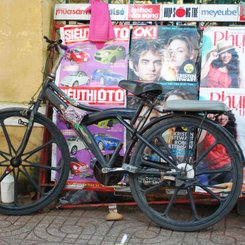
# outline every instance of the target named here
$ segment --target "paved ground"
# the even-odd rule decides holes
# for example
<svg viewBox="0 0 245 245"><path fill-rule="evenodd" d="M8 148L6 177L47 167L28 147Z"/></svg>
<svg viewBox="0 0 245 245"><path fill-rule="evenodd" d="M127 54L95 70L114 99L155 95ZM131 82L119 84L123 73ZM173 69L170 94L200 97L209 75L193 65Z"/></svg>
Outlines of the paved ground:
<svg viewBox="0 0 245 245"><path fill-rule="evenodd" d="M120 221L106 221L105 217L108 212L108 207L85 207L77 209L52 209L36 214L28 216L8 216L0 215L0 245L11 244L21 244L30 245L39 244L66 245L70 244L111 245L119 244L124 234L128 236L125 244L146 245L196 245L194 244L213 245L221 244L224 245L230 245L234 244L239 245L245 244L245 216L239 215L235 209L223 220L214 226L204 231L196 232L175 232L159 228L153 224L140 212L136 206L118 206L118 210L125 218Z"/></svg>

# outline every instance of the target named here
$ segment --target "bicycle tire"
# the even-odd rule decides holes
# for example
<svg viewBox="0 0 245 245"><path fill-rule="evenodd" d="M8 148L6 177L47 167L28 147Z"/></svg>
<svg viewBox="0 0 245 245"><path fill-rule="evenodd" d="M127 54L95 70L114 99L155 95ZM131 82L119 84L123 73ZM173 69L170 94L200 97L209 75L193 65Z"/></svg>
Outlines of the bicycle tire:
<svg viewBox="0 0 245 245"><path fill-rule="evenodd" d="M70 166L70 160L69 151L64 137L52 121L40 113L36 113L34 117L34 125L25 150L21 157L21 161L17 164L10 160L15 157L16 152L22 141L29 120L30 110L27 114L23 114L24 108L8 108L0 111L0 133L1 137L0 146L0 180L4 180L6 168L9 168L10 172L14 179L14 193L13 202L4 204L0 198L0 213L10 215L27 215L38 211L46 207L56 199L62 190L68 177ZM56 158L56 166L51 163ZM40 143L45 134L46 140ZM54 149L56 149L56 157L54 154Z"/></svg>
<svg viewBox="0 0 245 245"><path fill-rule="evenodd" d="M131 157L130 163L137 168L136 174L129 174L129 182L132 194L139 207L146 216L155 223L164 228L179 231L195 231L204 229L223 219L231 210L234 206L240 194L243 179L242 175L243 171L242 165L243 161L242 153L240 149L229 132L219 125L210 120L202 121L202 117L192 116L176 116L174 115L155 124L142 135L145 139L158 149L149 153L149 149L144 142L140 141L136 145ZM216 142L207 148L209 136ZM222 155L217 162L217 155L220 150L224 150L222 159ZM161 157L156 151L158 150L163 154Z"/></svg>

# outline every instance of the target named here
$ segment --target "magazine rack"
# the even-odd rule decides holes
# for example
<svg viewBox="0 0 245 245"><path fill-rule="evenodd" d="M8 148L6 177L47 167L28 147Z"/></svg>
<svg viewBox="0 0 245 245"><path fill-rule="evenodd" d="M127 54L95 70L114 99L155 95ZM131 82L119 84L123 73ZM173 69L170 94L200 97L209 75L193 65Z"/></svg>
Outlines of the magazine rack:
<svg viewBox="0 0 245 245"><path fill-rule="evenodd" d="M200 7L198 4L186 5L186 8L181 5L168 5L171 7L164 12L159 4L166 1L160 0L162 1L153 0L151 5L133 5L134 1L130 0L131 4L127 5L111 4L112 9L114 5L116 7L112 11L112 19L116 24L120 23L130 25L130 26L143 24L172 25L170 26L176 25L181 28L183 26L185 27L191 25L197 27L202 27L205 20L198 16L197 15L196 9ZM90 206L110 206L112 202L121 205L135 205L135 203L132 199L128 188L124 186L114 186L106 187L99 184L94 187L82 187L82 190L86 192L90 191L91 193L100 192L106 193L109 198L105 198L104 202L93 202L93 197L85 202L81 202L78 204L58 204L58 207L67 208ZM59 33L59 29L66 25L89 24L89 16L82 13L88 4L72 4L74 5L56 4L53 26L52 38L56 40ZM145 12L141 8L149 9L147 7L152 7L153 13L161 10L161 17L156 18L152 15L154 17L144 18L143 14L139 17L135 19L131 18L125 18L126 14L119 17L117 16L119 6L123 14L123 11L128 13L130 7L134 7L140 11ZM180 16L170 16L173 8L183 10L177 14ZM79 6L79 18L74 14L69 15L69 13L74 13L74 7ZM75 190L68 185L64 190L68 192ZM225 23L233 23L235 19L232 19ZM80 185L76 190L81 189ZM125 200L120 201L120 197ZM181 17L181 14L187 15ZM240 199L244 199L242 195ZM177 3L173 0L172 3ZM49 65L52 66L52 61ZM168 6L167 3L164 7ZM209 201L212 202L211 198ZM113 196L115 197L113 201ZM239 206L241 211L241 206ZM68 9L65 7L68 6ZM237 18L238 21L239 16Z"/></svg>

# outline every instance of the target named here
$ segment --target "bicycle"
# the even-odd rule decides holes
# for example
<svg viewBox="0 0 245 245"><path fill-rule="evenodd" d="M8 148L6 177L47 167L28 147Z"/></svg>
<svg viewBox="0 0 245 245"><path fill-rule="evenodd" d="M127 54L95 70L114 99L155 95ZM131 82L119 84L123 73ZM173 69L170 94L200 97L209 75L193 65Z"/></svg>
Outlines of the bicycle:
<svg viewBox="0 0 245 245"><path fill-rule="evenodd" d="M119 86L137 97L140 101L137 109L125 108L112 108L103 110L85 105L70 98L54 83L56 71L64 56L66 48L58 41L52 41L47 39L49 50L54 48L60 53L50 73L43 82L37 98L26 108L8 108L0 110L0 128L1 132L0 155L0 182L10 173L14 178L14 201L10 203L0 202L0 213L11 215L24 215L39 211L55 201L63 189L69 174L70 155L64 136L51 119L38 111L43 102L48 101L57 112L85 143L94 156L91 166L93 166L94 175L99 182L105 185L115 185L127 174L132 196L143 213L152 221L161 227L179 231L193 231L207 228L224 218L234 206L240 194L243 179L242 170L244 159L242 151L233 136L223 127L207 117L209 113L221 114L228 110L224 103L216 101L168 101L159 109L159 96L162 92L162 85L155 83L141 83L126 80L120 81ZM88 126L107 119L116 120L123 125L130 137L123 157L119 153L123 146L123 142L119 143L113 153L108 156L101 151L89 129ZM56 166L51 166L52 149L56 149L59 160ZM160 110L162 115L147 123L152 110ZM212 138L212 144L204 147L201 139L208 136ZM138 124L143 106L148 106L147 112ZM217 159L211 154L217 150L223 154ZM38 144L37 139L44 138L43 143ZM18 125L18 132L13 125Z"/></svg>

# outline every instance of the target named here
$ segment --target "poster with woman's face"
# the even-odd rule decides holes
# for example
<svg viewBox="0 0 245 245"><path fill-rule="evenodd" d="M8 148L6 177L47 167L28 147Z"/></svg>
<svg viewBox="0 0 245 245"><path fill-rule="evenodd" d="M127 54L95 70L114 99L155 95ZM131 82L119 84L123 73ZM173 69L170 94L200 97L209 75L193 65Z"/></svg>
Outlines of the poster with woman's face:
<svg viewBox="0 0 245 245"><path fill-rule="evenodd" d="M186 99L198 99L199 60L198 59L200 47L200 35L197 29L188 27L183 28L159 26L134 26L132 32L129 59L128 79L146 83L152 82L160 83L163 88L163 92L162 99L165 100L175 99L179 100ZM128 100L128 105L131 106L130 97Z"/></svg>
<svg viewBox="0 0 245 245"><path fill-rule="evenodd" d="M245 81L243 72L245 63L245 44L244 40L245 27L209 27L204 30L203 36L201 71L200 90L199 100L211 100L224 102L231 111L232 116L227 118L223 117L217 122L223 126L231 125L233 130L227 129L233 134L244 153L245 153L245 131L244 127L245 117L245 92L244 85ZM245 184L243 188L243 194L245 191ZM236 135L232 132L237 131Z"/></svg>
<svg viewBox="0 0 245 245"><path fill-rule="evenodd" d="M187 82L197 82L198 60L197 60L199 52L200 36L196 28L180 28L174 27L152 26L135 26L132 33L129 64L129 78L132 79L136 78L137 80L144 81L148 81Z"/></svg>
<svg viewBox="0 0 245 245"><path fill-rule="evenodd" d="M201 73L200 87L217 88L240 88L244 87L244 80L241 68L245 61L244 48L244 33L243 35L244 28L241 27L237 28L215 27L211 27L205 29L203 33L203 45L202 50Z"/></svg>
<svg viewBox="0 0 245 245"><path fill-rule="evenodd" d="M164 40L164 60L161 75L164 81L168 82L172 82L181 83L181 82L188 83L192 82L195 83L198 81L199 65L199 61L198 59L200 47L200 34L196 28L184 27L181 28L177 27L159 27L158 34L161 40Z"/></svg>

